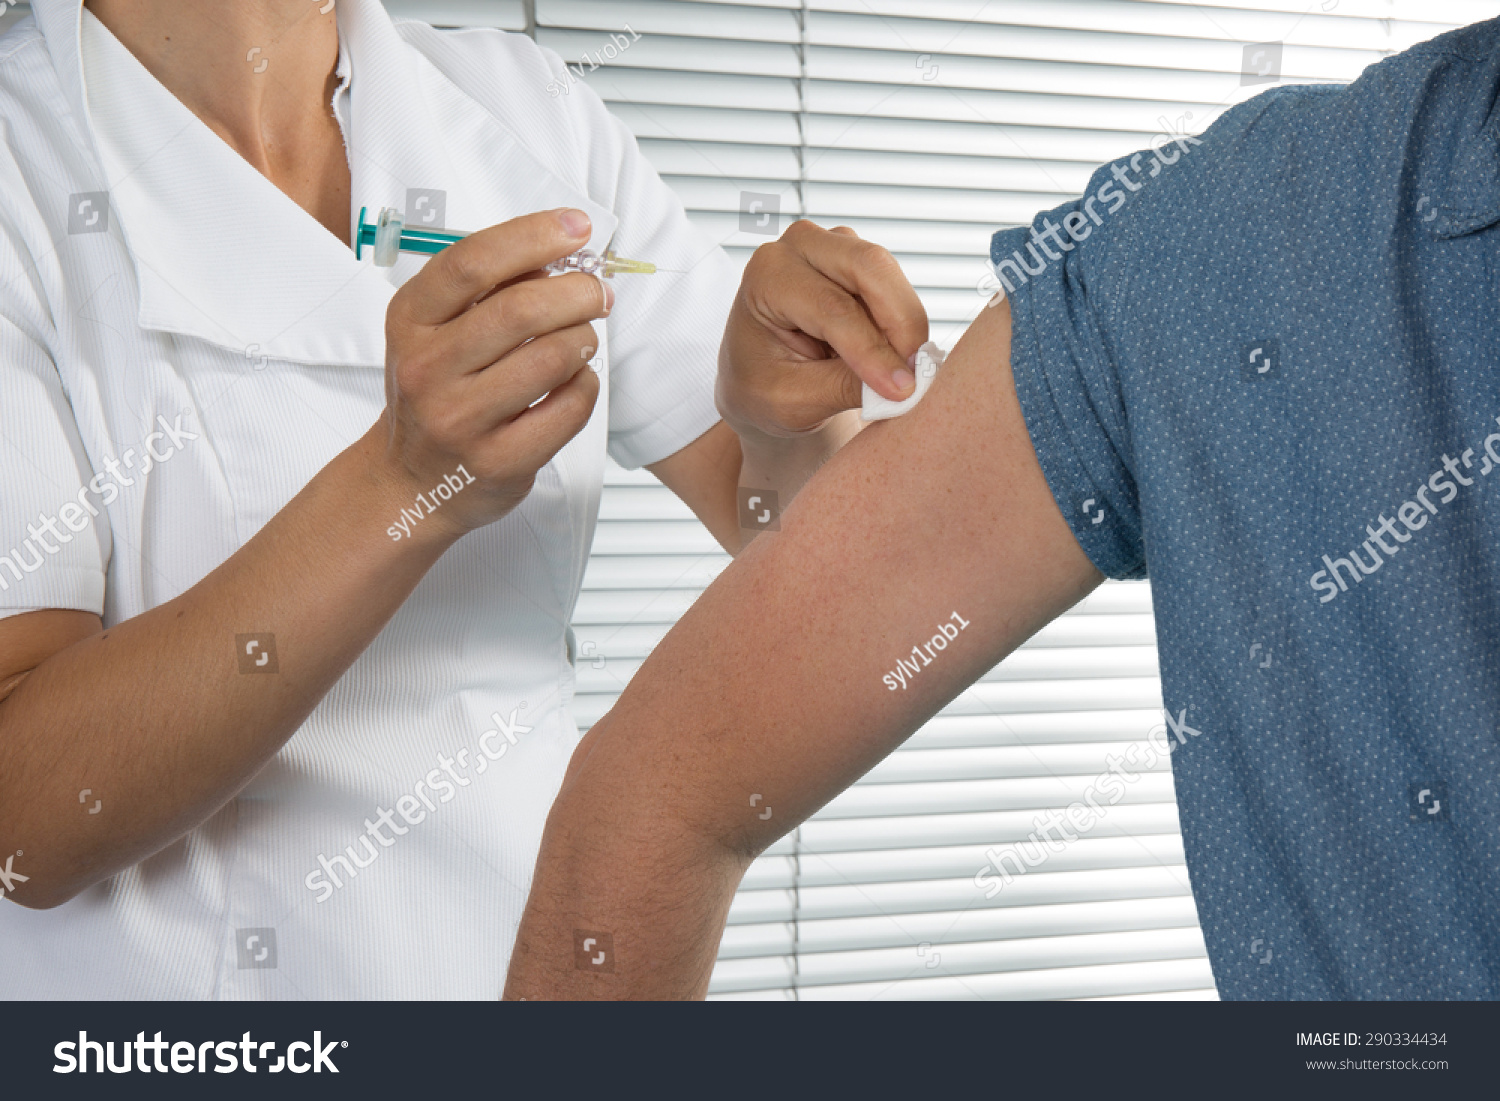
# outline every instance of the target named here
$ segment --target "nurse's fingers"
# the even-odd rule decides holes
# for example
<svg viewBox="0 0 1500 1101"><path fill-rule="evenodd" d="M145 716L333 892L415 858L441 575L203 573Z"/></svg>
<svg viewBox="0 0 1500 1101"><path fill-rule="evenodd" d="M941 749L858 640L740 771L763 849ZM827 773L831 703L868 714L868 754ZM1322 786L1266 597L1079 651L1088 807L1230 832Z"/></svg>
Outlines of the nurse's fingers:
<svg viewBox="0 0 1500 1101"><path fill-rule="evenodd" d="M399 318L416 325L438 326L456 317L495 287L574 252L586 244L592 232L590 220L583 211L567 208L523 216L472 234L439 253L398 291L390 306Z"/></svg>
<svg viewBox="0 0 1500 1101"><path fill-rule="evenodd" d="M582 430L592 415L600 390L600 379L585 363L568 379L554 388L541 400L492 433L475 447L475 461L488 476L503 478L520 469L533 474L548 462Z"/></svg>
<svg viewBox="0 0 1500 1101"><path fill-rule="evenodd" d="M830 346L857 376L883 396L899 400L911 392L907 360L928 339L928 318L919 298L891 253L877 245L860 239L850 230L826 231L807 221L795 223L778 243L782 248L763 251L772 270L746 285L761 288L752 308L763 320L779 328L796 331Z"/></svg>
<svg viewBox="0 0 1500 1101"><path fill-rule="evenodd" d="M486 369L464 378L441 398L447 406L446 419L460 439L479 437L516 418L550 392L568 383L582 369L588 369L598 348L598 338L592 326L587 323L539 337Z"/></svg>
<svg viewBox="0 0 1500 1101"><path fill-rule="evenodd" d="M614 302L614 291L606 282L589 275L572 274L547 278L524 280L505 287L431 334L434 356L455 367L455 373L480 372L532 339L607 316Z"/></svg>
<svg viewBox="0 0 1500 1101"><path fill-rule="evenodd" d="M469 377L487 371L523 349L535 339L573 328L601 316L605 298L595 277L579 274L519 281L501 289L457 320L435 328L405 325L388 319L387 347L389 393L418 410L445 420L453 389ZM545 387L530 394L527 403L546 392Z"/></svg>
<svg viewBox="0 0 1500 1101"><path fill-rule="evenodd" d="M790 359L783 355L760 364L755 390L741 393L737 408L740 415L750 423L774 435L795 435L815 430L832 417L846 410L859 408L863 402L862 383L842 358Z"/></svg>

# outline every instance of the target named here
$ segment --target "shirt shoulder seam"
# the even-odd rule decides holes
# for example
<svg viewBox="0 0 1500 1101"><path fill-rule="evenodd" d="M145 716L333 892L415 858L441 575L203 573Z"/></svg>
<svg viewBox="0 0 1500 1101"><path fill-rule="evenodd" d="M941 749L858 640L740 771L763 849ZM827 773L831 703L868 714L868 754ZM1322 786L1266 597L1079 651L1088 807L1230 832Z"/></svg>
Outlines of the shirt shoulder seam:
<svg viewBox="0 0 1500 1101"><path fill-rule="evenodd" d="M39 30L34 26L16 34L17 41L8 49L0 53L0 62L8 60L24 48L44 42L43 38Z"/></svg>

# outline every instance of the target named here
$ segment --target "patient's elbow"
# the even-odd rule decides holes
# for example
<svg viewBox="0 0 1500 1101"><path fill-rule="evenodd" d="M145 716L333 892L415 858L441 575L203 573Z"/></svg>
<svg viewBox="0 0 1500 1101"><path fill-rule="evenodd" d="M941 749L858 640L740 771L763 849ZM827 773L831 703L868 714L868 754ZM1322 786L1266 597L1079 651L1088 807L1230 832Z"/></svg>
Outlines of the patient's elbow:
<svg viewBox="0 0 1500 1101"><path fill-rule="evenodd" d="M80 894L85 887L81 884L76 890L48 891L38 888L34 889L29 885L18 886L13 890L4 892L5 899L29 910L40 911L52 910L62 906Z"/></svg>

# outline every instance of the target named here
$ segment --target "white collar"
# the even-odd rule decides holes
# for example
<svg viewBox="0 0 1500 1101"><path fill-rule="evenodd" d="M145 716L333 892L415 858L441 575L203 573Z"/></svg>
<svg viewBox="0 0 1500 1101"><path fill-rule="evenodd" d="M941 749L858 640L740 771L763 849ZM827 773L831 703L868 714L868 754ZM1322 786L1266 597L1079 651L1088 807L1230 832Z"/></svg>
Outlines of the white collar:
<svg viewBox="0 0 1500 1101"><path fill-rule="evenodd" d="M237 154L166 89L76 0L35 0L33 7L70 105L92 139L110 195L111 209L133 257L140 289L140 326L194 336L235 352L306 364L384 367L384 310L398 285L422 263L410 256L388 272L355 260L353 252ZM448 224L477 229L531 211L574 204L595 217L595 247L601 247L616 227L614 216L540 164L514 133L402 38L379 0L342 0L337 9L341 44L351 68L349 148L355 208L404 207L408 187L433 187L448 191Z"/></svg>

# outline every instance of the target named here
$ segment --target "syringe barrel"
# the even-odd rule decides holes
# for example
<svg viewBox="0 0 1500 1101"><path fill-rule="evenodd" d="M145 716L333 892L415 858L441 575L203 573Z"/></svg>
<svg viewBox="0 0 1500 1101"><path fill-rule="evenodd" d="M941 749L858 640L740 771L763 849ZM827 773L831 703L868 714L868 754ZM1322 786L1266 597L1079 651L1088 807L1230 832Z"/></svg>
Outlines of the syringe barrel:
<svg viewBox="0 0 1500 1101"><path fill-rule="evenodd" d="M464 231L428 229L406 225L402 213L394 208L383 208L375 225L368 224L362 209L355 244L357 258L365 246L373 246L375 265L388 268L394 266L402 252L434 256L471 234ZM622 258L609 251L601 256L588 248L547 264L544 270L552 274L579 272L611 280L618 274L651 274L657 271L654 264Z"/></svg>
<svg viewBox="0 0 1500 1101"><path fill-rule="evenodd" d="M402 231L400 237L400 247L401 251L430 255L435 255L461 240L469 234L417 228L407 225Z"/></svg>

